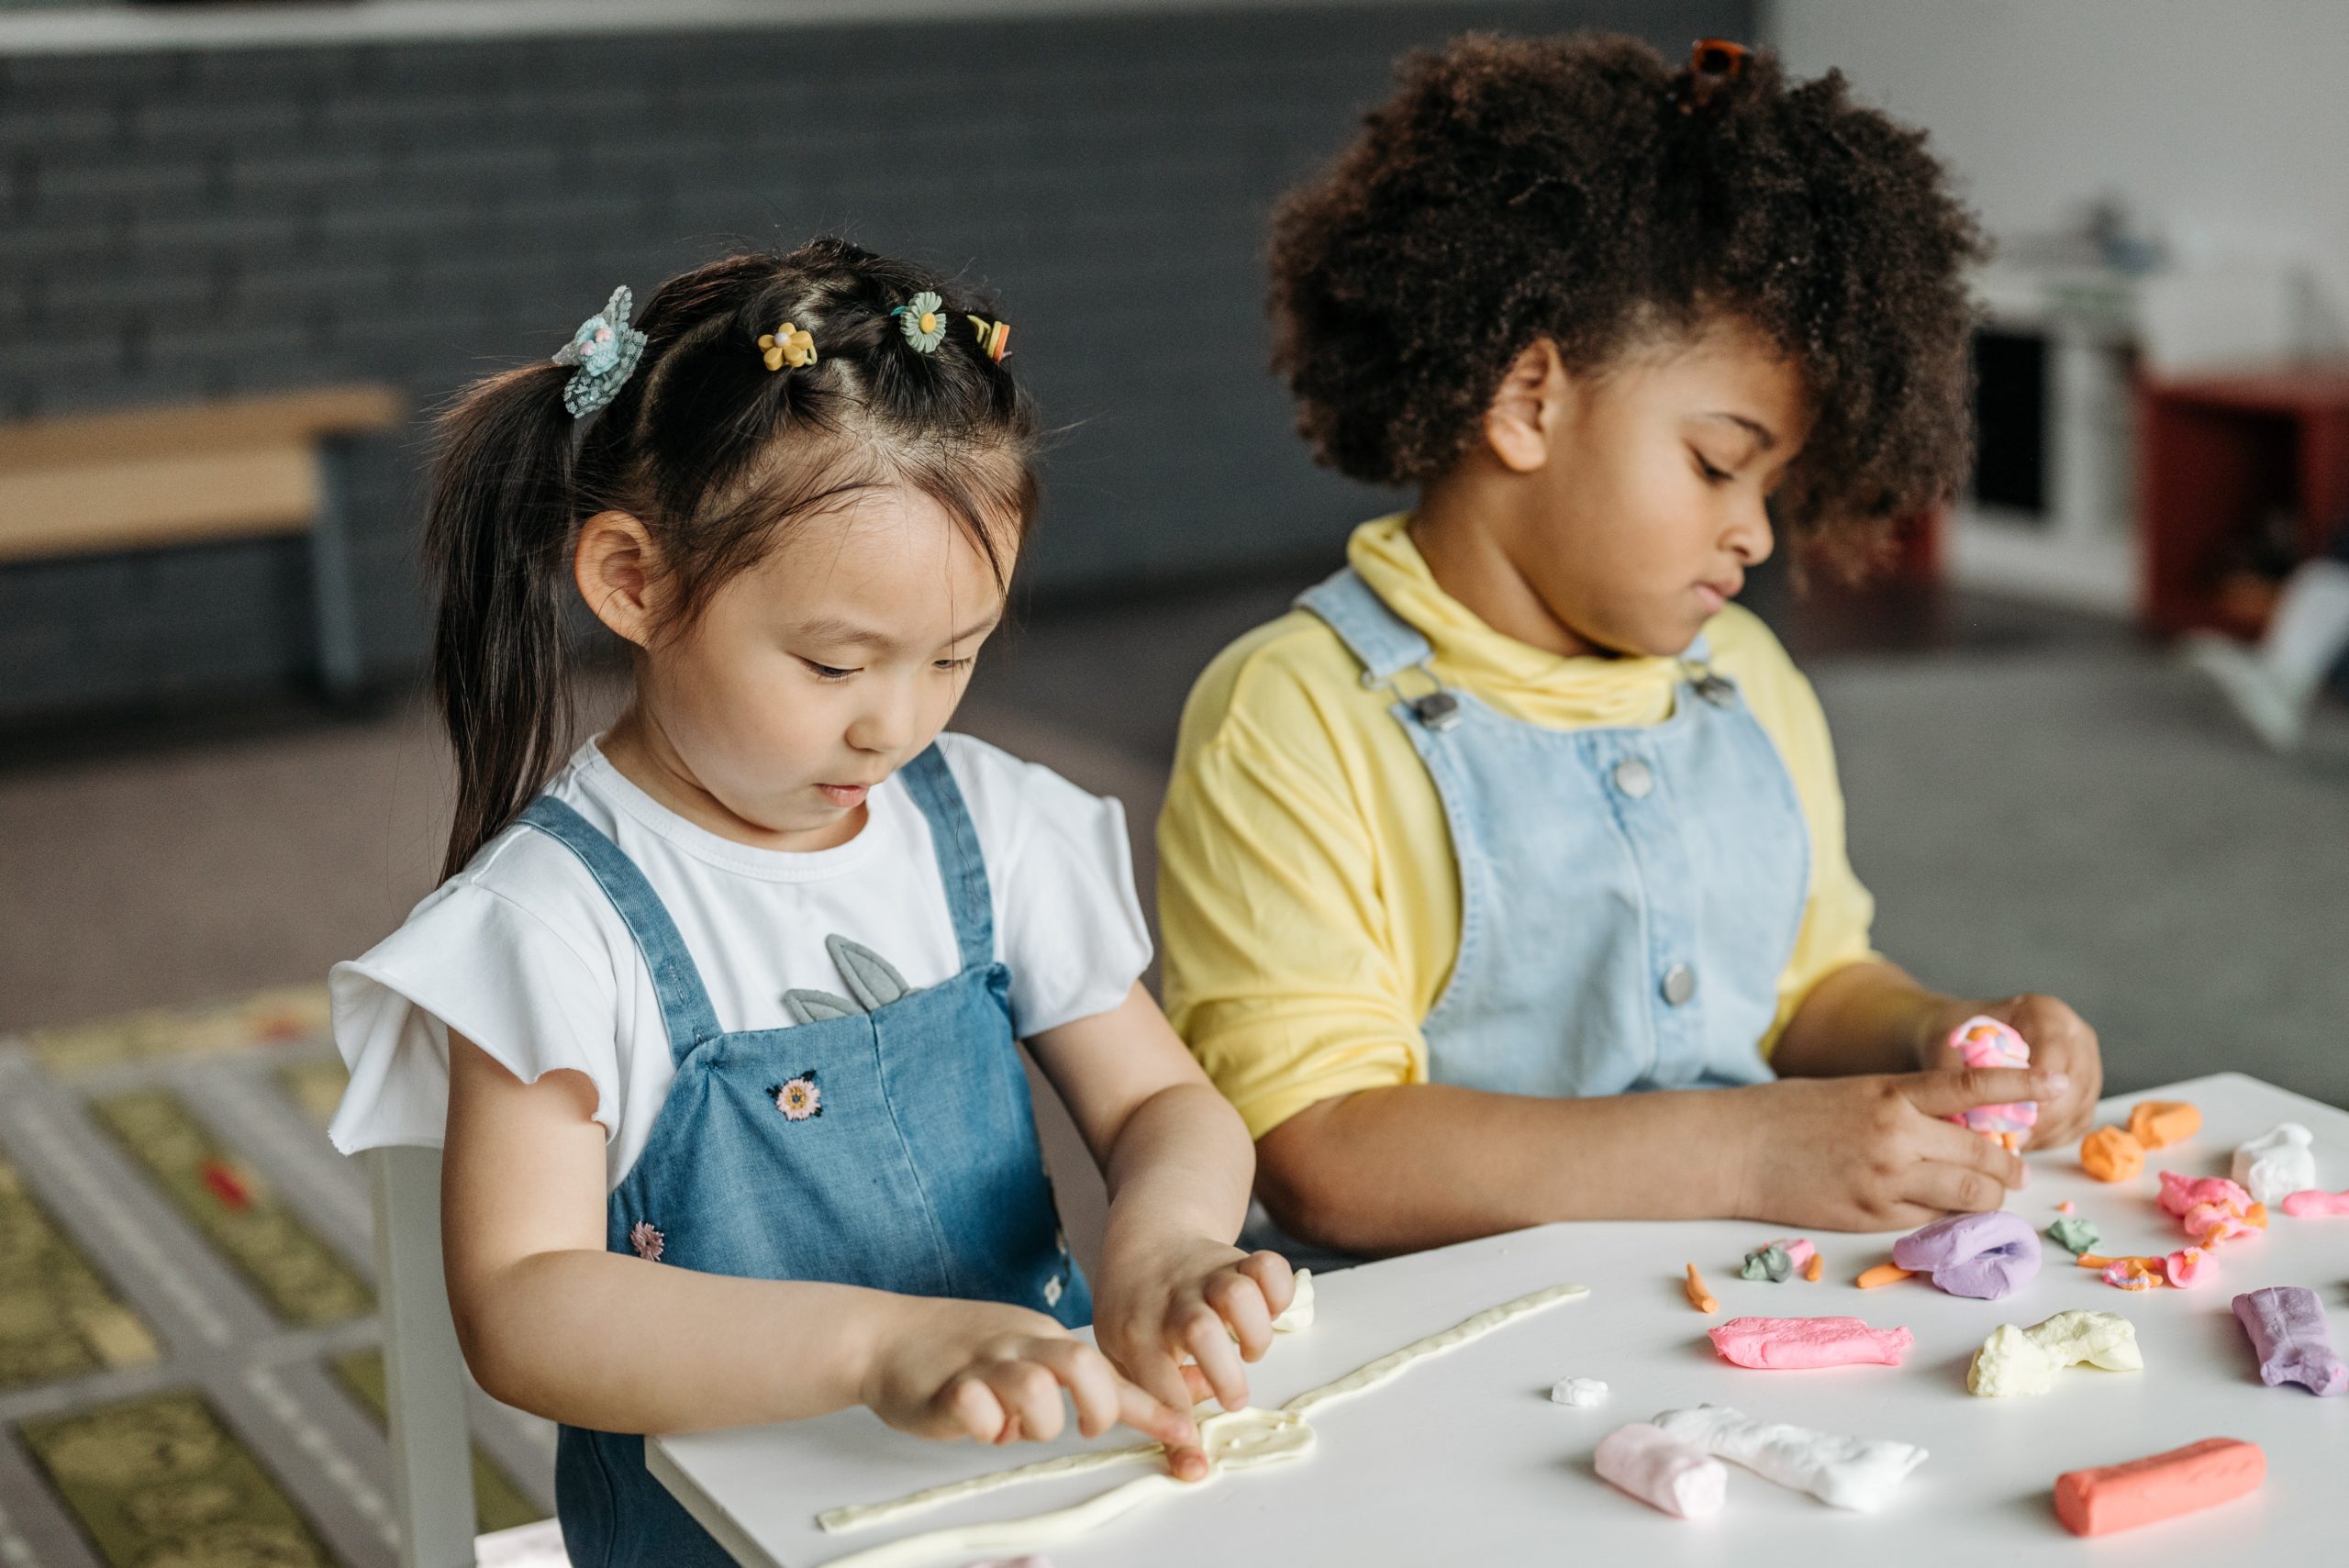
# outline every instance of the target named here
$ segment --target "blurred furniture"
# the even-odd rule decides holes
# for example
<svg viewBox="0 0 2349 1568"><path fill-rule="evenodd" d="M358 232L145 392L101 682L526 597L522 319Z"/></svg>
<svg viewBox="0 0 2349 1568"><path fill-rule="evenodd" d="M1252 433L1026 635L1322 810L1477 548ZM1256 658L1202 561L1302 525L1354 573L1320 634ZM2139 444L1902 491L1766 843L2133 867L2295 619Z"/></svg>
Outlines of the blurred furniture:
<svg viewBox="0 0 2349 1568"><path fill-rule="evenodd" d="M2349 363L2148 382L2140 391L2142 617L2148 629L2168 635L2206 627L2255 633L2221 609L2219 592L2231 553L2271 516L2283 511L2292 517L2297 556L2312 556L2324 547L2327 531L2349 514Z"/></svg>
<svg viewBox="0 0 2349 1568"><path fill-rule="evenodd" d="M181 406L38 419L0 426L0 563L279 535L308 534L318 677L329 695L346 696L357 688L361 674L347 529L349 444L355 437L395 428L404 417L403 398L388 386L359 384Z"/></svg>

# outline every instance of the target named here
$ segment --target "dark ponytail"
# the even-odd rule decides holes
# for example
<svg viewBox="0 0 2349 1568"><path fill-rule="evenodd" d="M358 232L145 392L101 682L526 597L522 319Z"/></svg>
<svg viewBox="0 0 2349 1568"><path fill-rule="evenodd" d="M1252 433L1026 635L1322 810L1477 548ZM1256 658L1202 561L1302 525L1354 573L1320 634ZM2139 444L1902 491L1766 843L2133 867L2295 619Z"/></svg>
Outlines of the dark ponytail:
<svg viewBox="0 0 2349 1568"><path fill-rule="evenodd" d="M835 239L818 239L788 254L732 255L672 279L652 295L636 325L647 339L635 373L580 430L562 402L572 368L547 361L479 381L440 418L425 547L440 592L431 681L457 760L458 795L442 874L454 875L542 789L569 751L573 718L566 625L576 595L572 569L577 526L602 509L625 510L643 523L657 547L656 570L674 586L666 631L686 626L719 585L764 557L791 522L859 490L904 485L937 501L1003 577L1005 562L1036 510L1031 406L969 318L994 319L993 305L924 270ZM948 331L933 351L918 351L892 311L924 291L942 295ZM812 366L768 372L755 341L787 320L812 332L818 357Z"/></svg>

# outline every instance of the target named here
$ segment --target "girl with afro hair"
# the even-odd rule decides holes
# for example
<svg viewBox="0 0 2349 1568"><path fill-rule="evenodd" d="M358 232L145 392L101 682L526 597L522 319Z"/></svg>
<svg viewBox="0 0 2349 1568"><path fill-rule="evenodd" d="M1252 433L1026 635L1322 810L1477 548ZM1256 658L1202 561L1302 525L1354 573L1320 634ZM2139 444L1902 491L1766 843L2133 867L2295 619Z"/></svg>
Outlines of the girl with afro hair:
<svg viewBox="0 0 2349 1568"><path fill-rule="evenodd" d="M1169 1014L1258 1140L1261 1235L1298 1257L1392 1253L1558 1219L1731 1217L1873 1230L1998 1206L2023 1175L2015 1151L1950 1119L1979 1106L2035 1101L2037 1146L2080 1137L2101 1085L2095 1032L2057 998L1937 995L1870 949L1871 900L1846 861L1842 801L1825 722L1809 686L1761 621L1731 601L1782 526L1850 562L1954 489L1967 460L1968 269L1984 247L1920 133L1853 100L1840 73L1790 84L1770 55L1704 39L1682 70L1632 38L1587 34L1538 40L1473 35L1402 64L1400 87L1330 170L1288 195L1274 220L1275 353L1318 458L1355 480L1417 490L1411 510L1357 528L1343 569L1216 659L1190 697L1160 834ZM1976 1013L2010 1024L2034 1050L2029 1069L1964 1067L1951 1037Z"/></svg>

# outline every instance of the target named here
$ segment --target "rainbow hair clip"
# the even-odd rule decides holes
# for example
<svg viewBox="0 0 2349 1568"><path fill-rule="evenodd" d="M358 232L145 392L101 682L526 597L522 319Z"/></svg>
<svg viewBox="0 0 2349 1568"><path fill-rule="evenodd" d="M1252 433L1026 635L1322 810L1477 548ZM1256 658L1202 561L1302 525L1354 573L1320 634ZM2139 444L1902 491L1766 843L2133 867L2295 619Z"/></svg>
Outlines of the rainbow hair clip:
<svg viewBox="0 0 2349 1568"><path fill-rule="evenodd" d="M1007 357L1009 324L973 315L965 317L974 331L980 349L992 361L999 363Z"/></svg>

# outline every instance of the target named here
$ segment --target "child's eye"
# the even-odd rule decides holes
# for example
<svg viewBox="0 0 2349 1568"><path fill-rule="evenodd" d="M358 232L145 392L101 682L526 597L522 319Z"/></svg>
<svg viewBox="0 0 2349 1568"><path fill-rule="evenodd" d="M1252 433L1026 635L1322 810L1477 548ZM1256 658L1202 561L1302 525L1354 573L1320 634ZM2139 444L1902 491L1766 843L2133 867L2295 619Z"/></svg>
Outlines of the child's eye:
<svg viewBox="0 0 2349 1568"><path fill-rule="evenodd" d="M1692 452L1692 456L1698 471L1707 483L1715 484L1725 484L1733 477L1730 473L1717 467L1706 460L1702 455Z"/></svg>
<svg viewBox="0 0 2349 1568"><path fill-rule="evenodd" d="M822 681L841 681L856 673L853 669L829 666L802 658L802 662Z"/></svg>
<svg viewBox="0 0 2349 1568"><path fill-rule="evenodd" d="M968 668L974 661L974 656L964 656L960 658L939 659L933 662L934 668L941 672L952 672Z"/></svg>

